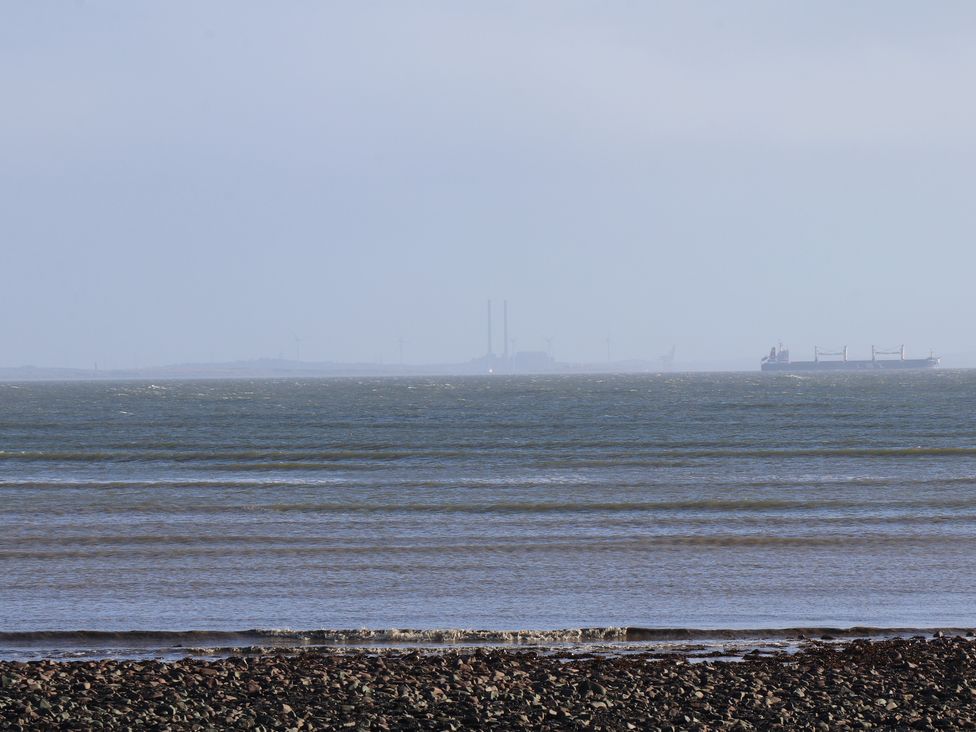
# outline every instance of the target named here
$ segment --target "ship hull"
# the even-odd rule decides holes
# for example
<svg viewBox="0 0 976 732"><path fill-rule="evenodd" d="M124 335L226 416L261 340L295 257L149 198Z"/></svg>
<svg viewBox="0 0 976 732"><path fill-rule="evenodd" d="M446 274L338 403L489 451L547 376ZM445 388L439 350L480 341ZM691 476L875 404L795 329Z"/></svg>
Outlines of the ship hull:
<svg viewBox="0 0 976 732"><path fill-rule="evenodd" d="M921 359L859 360L835 361L763 362L760 369L765 372L831 372L864 371L915 370L922 370L936 368L939 364L939 359L934 357Z"/></svg>

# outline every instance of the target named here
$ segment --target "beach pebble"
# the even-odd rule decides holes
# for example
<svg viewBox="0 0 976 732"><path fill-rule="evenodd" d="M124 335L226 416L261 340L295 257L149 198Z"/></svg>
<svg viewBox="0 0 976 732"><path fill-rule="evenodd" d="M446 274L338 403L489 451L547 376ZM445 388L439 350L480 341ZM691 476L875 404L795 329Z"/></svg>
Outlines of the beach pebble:
<svg viewBox="0 0 976 732"><path fill-rule="evenodd" d="M928 640L921 638L825 644L811 641L795 653L750 654L744 661L706 660L696 663L649 652L601 655L556 649L544 653L502 648L415 651L350 649L205 660L183 659L175 662L110 660L81 663L43 661L28 663L0 662L0 729L194 729L307 730L488 729L538 730L709 729L761 730L948 729L973 728L976 715L976 649L968 639L944 637Z"/></svg>

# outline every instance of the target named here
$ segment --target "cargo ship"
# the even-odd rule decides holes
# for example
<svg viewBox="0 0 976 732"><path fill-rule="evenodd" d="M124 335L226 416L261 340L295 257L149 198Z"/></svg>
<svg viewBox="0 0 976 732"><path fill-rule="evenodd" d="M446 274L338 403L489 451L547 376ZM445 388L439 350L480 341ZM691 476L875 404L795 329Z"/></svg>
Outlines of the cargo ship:
<svg viewBox="0 0 976 732"><path fill-rule="evenodd" d="M926 358L905 358L905 345L893 350L881 350L871 346L871 360L853 360L848 358L848 350L845 345L841 351L825 351L814 347L814 361L791 361L789 351L781 345L771 348L770 353L761 359L761 370L773 372L799 372L818 371L823 372L846 371L915 370L936 368L941 360L931 354Z"/></svg>

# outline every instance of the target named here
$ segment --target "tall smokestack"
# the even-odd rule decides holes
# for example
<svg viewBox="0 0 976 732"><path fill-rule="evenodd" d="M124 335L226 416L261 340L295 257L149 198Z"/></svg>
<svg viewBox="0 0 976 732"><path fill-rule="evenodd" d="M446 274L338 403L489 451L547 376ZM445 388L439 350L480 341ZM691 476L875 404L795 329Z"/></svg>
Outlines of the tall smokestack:
<svg viewBox="0 0 976 732"><path fill-rule="evenodd" d="M487 354L490 358L493 354L492 331L492 301L489 299L487 303L488 307L488 319L487 323L488 327L487 332L487 342L488 346L487 350Z"/></svg>
<svg viewBox="0 0 976 732"><path fill-rule="evenodd" d="M507 362L509 355L508 325L507 310L507 300L503 300L503 335L504 339L503 348L503 359Z"/></svg>

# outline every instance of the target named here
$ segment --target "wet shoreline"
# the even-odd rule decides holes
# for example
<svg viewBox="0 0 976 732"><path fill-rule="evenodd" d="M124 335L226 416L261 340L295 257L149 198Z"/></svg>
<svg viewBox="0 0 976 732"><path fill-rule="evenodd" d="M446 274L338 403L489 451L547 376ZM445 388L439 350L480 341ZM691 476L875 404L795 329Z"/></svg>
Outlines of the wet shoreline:
<svg viewBox="0 0 976 732"><path fill-rule="evenodd" d="M802 641L796 649L745 653L738 661L700 659L695 663L677 653L600 653L490 647L443 648L439 650L350 648L205 659L0 662L0 728L118 729L139 724L161 729L206 729L228 727L247 729L632 729L925 729L964 728L976 726L976 642L969 637L917 637L882 640Z"/></svg>
<svg viewBox="0 0 976 732"><path fill-rule="evenodd" d="M0 661L129 659L174 661L184 658L222 658L227 656L321 652L337 650L417 650L432 652L478 648L517 649L542 652L680 655L688 657L726 656L735 658L753 651L795 650L809 640L836 641L859 639L881 640L933 635L975 637L976 629L957 627L849 627L807 626L788 628L680 628L602 627L545 630L435 629L327 629L305 630L280 629L214 630L149 630L105 631L101 630L0 632Z"/></svg>

